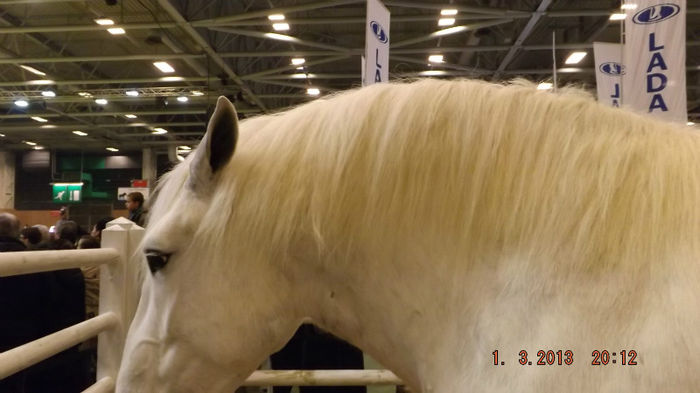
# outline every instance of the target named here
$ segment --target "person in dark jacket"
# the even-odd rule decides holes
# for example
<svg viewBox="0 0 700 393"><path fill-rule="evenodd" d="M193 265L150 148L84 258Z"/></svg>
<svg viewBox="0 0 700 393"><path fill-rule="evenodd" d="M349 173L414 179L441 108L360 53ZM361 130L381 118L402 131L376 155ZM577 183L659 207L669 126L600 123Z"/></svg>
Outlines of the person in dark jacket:
<svg viewBox="0 0 700 393"><path fill-rule="evenodd" d="M0 277L0 346L0 352L22 345L84 320L85 315L84 300L84 283L80 269L68 269L56 271ZM74 393L85 389L85 373L77 353L77 346L52 357L0 381L0 393ZM26 251L26 246L19 240L19 222L14 215L7 213L0 213L0 252Z"/></svg>
<svg viewBox="0 0 700 393"><path fill-rule="evenodd" d="M132 192L128 194L127 193L125 205L129 213L128 219L140 226L143 227L145 226L145 213L143 207L144 201L144 197L142 193L138 192Z"/></svg>

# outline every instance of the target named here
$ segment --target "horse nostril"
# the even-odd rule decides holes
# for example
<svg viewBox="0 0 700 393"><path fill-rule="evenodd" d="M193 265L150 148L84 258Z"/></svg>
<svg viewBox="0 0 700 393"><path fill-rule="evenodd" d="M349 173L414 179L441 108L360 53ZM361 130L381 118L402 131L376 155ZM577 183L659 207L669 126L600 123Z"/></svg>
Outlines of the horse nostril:
<svg viewBox="0 0 700 393"><path fill-rule="evenodd" d="M159 270L163 268L168 263L169 255L152 252L146 253L146 257L151 273L154 274Z"/></svg>

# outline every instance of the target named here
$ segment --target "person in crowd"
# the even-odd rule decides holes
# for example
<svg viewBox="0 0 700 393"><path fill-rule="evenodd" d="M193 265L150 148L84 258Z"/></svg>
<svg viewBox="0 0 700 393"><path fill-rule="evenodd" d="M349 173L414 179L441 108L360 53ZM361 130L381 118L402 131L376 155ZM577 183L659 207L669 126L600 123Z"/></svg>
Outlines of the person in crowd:
<svg viewBox="0 0 700 393"><path fill-rule="evenodd" d="M36 250L40 249L40 245L42 241L42 235L39 229L35 227L24 227L21 232L21 239L24 244L28 250Z"/></svg>
<svg viewBox="0 0 700 393"><path fill-rule="evenodd" d="M0 252L9 251L22 251L26 249L26 247L19 238L20 234L20 224L18 219L12 213L0 213Z"/></svg>
<svg viewBox="0 0 700 393"><path fill-rule="evenodd" d="M97 222L93 227L91 231L90 235L95 238L99 241L101 242L101 238L102 232L106 227L108 222L112 221L115 218L111 217L105 217L101 219L97 221Z"/></svg>
<svg viewBox="0 0 700 393"><path fill-rule="evenodd" d="M144 197L142 193L138 192L132 192L128 194L127 193L125 205L129 213L128 219L140 226L143 227L145 226L145 213L143 209Z"/></svg>
<svg viewBox="0 0 700 393"><path fill-rule="evenodd" d="M47 245L50 241L49 227L45 225L39 224L32 226L38 229L41 233L42 239L40 244L41 244L40 248L43 249L43 246Z"/></svg>
<svg viewBox="0 0 700 393"><path fill-rule="evenodd" d="M68 220L64 220L61 225L56 227L56 240L52 243L51 249L57 250L66 249L75 249L79 234L80 231L77 223L73 221Z"/></svg>

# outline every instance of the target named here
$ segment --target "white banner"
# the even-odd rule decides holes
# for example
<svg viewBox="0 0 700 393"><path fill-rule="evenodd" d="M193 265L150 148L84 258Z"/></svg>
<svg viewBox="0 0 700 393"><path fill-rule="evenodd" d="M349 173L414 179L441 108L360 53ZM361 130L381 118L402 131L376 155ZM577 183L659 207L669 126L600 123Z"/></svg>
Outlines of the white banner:
<svg viewBox="0 0 700 393"><path fill-rule="evenodd" d="M685 70L686 0L636 0L637 8L626 10L625 29L626 40L623 52L623 63L626 68L622 85L624 106L671 121L687 122L687 107Z"/></svg>
<svg viewBox="0 0 700 393"><path fill-rule="evenodd" d="M593 42L596 73L597 96L599 102L611 106L619 107L621 103L621 76L626 73L621 61L623 48L621 44Z"/></svg>
<svg viewBox="0 0 700 393"><path fill-rule="evenodd" d="M367 0L366 32L363 83L363 87L378 82L388 82L389 51L390 39L389 41L390 13L386 7L378 0Z"/></svg>

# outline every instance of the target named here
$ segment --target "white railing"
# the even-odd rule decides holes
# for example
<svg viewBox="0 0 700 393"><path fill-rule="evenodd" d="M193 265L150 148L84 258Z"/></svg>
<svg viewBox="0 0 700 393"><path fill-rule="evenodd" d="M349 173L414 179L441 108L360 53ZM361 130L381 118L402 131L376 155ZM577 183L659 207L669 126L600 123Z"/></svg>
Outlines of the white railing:
<svg viewBox="0 0 700 393"><path fill-rule="evenodd" d="M0 253L0 277L80 267L100 266L100 284L99 315L83 322L7 351L0 353L0 380L93 337L98 336L97 382L82 393L104 393L113 392L128 327L135 313L140 293L141 256L135 252L144 235L144 229L123 218L119 218L110 222L102 234L102 249L10 252ZM257 370L244 382L244 386L270 386L277 385L310 386L402 385L402 381L390 371L383 370Z"/></svg>
<svg viewBox="0 0 700 393"><path fill-rule="evenodd" d="M0 353L0 380L93 337L98 336L98 381L84 392L90 393L109 392L114 390L114 378L117 374L126 332L135 311L138 297L138 275L140 263L135 251L143 236L144 230L125 218L119 218L110 222L102 234L102 249L10 252L0 253L0 277L49 271L80 267L100 266L100 296L98 316L12 349Z"/></svg>

